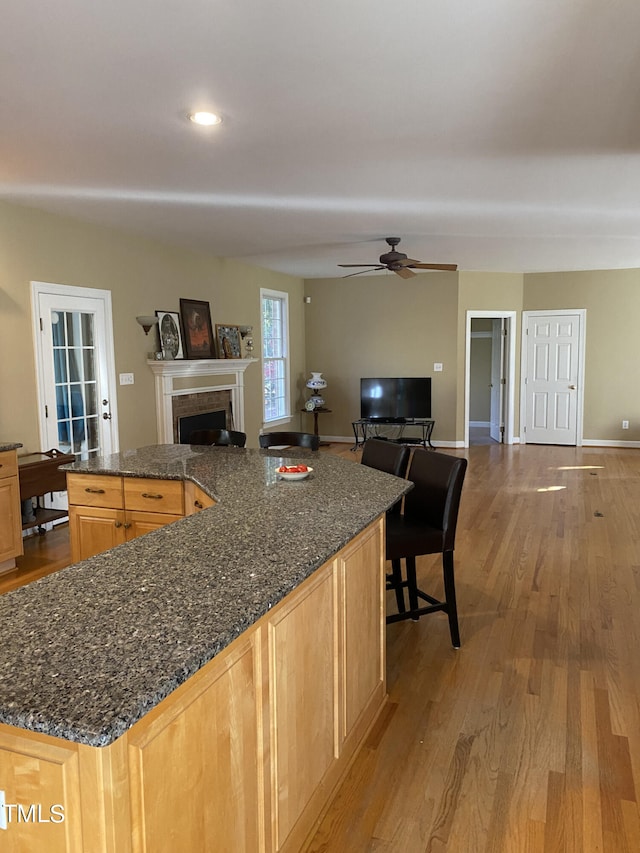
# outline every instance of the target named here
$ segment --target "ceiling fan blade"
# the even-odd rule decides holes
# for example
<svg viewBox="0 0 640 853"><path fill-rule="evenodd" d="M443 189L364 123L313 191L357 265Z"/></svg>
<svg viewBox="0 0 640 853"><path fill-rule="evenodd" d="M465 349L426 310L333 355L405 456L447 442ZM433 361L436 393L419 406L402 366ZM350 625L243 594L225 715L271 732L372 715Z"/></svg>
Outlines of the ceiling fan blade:
<svg viewBox="0 0 640 853"><path fill-rule="evenodd" d="M412 266L420 263L421 262L415 259L406 258L406 259L395 262L403 266Z"/></svg>
<svg viewBox="0 0 640 853"><path fill-rule="evenodd" d="M378 269L380 269L384 267L378 265L372 264L338 264L339 267L347 268L348 267L372 267Z"/></svg>
<svg viewBox="0 0 640 853"><path fill-rule="evenodd" d="M399 269L393 270L396 274L405 279L407 279L415 276L416 274L411 271L410 269L405 267Z"/></svg>
<svg viewBox="0 0 640 853"><path fill-rule="evenodd" d="M434 264L422 263L416 262L418 263L411 263L411 268L423 269L427 269L445 271L457 271L457 264Z"/></svg>
<svg viewBox="0 0 640 853"><path fill-rule="evenodd" d="M369 273L373 271L381 270L386 268L383 266L377 266L372 269L366 269L356 272L345 275L343 278ZM358 265L338 265L341 266L360 266Z"/></svg>

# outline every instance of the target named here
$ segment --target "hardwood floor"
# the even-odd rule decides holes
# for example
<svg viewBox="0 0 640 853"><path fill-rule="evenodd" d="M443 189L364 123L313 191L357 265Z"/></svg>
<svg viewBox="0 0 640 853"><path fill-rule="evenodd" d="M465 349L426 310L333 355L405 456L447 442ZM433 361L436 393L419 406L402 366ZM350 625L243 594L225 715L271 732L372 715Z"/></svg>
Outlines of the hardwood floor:
<svg viewBox="0 0 640 853"><path fill-rule="evenodd" d="M445 614L387 626L389 704L319 827L308 850L340 853L444 851L451 853L636 853L640 848L640 612L637 604L640 584L640 451L608 448L511 447L494 444L449 452L469 458L457 535L456 562L462 649L452 650ZM17 573L23 582L65 562L64 529L30 541ZM420 560L421 586L441 592L441 569L438 557ZM322 449L356 462L360 456L343 445ZM0 579L0 592L19 579Z"/></svg>
<svg viewBox="0 0 640 853"><path fill-rule="evenodd" d="M0 594L4 593L34 581L39 578L63 568L71 564L71 556L68 524L65 523L57 526L52 530L41 536L37 534L24 539L24 554L16 559L16 569L7 573L0 575Z"/></svg>
<svg viewBox="0 0 640 853"><path fill-rule="evenodd" d="M310 851L428 851L516 853L557 851L618 853L640 851L640 818L636 793L640 785L640 616L637 603L640 580L640 453L636 450L528 446L511 448L495 444L451 452L469 457L456 544L457 587L463 646L457 653L451 648L446 617L442 613L388 626L388 711L353 766L311 844ZM422 558L423 588L441 590L439 559Z"/></svg>

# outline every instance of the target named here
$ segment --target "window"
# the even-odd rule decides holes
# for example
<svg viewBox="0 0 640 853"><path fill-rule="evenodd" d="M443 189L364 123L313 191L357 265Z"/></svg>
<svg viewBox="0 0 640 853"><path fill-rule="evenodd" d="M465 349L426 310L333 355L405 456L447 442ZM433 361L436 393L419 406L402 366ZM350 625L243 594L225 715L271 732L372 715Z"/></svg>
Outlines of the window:
<svg viewBox="0 0 640 853"><path fill-rule="evenodd" d="M263 368L263 414L265 424L290 419L289 380L288 293L261 289L262 364Z"/></svg>

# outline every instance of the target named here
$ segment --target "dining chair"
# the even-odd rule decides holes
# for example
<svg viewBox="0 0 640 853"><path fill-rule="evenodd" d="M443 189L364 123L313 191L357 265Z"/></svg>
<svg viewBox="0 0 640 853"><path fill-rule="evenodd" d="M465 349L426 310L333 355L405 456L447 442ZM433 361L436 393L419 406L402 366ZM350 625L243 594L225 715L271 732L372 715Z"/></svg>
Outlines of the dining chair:
<svg viewBox="0 0 640 853"><path fill-rule="evenodd" d="M259 437L259 447L265 449L272 447L289 446L295 446L315 450L319 450L319 436L310 433L281 431L261 434Z"/></svg>
<svg viewBox="0 0 640 853"><path fill-rule="evenodd" d="M467 464L467 459L423 449L414 451L407 477L415 486L405 495L403 512L388 515L386 527L386 559L392 561L393 573L387 576L387 589L395 589L397 601L399 588L404 602L404 588L408 590L409 608L387 616L387 624L407 619L418 620L421 616L440 611L447 612L453 648L460 648L460 640L454 578L454 550L458 513ZM416 573L416 556L442 553L444 588L444 599L440 600L418 588ZM406 566L406 577L402 579L401 570L402 559ZM420 600L427 602L426 606L419 606Z"/></svg>
<svg viewBox="0 0 640 853"><path fill-rule="evenodd" d="M232 430L220 429L206 429L202 430L194 430L189 437L189 444L194 445L222 446L245 447L247 437L244 432Z"/></svg>

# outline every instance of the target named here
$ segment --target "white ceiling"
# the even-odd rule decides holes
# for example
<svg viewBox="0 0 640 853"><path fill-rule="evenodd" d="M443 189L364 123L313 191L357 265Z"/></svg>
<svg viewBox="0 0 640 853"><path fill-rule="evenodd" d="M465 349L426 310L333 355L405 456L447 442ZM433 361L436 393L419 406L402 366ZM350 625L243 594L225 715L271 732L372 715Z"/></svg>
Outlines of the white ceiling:
<svg viewBox="0 0 640 853"><path fill-rule="evenodd" d="M121 228L303 277L343 275L337 263L375 263L388 235L402 236L401 250L424 262L457 263L462 270L527 271L640 267L640 4L635 0L433 0L117 0L107 2L18 0L3 5L0 33L0 198ZM225 120L218 128L198 129L185 118L195 108L219 111Z"/></svg>

